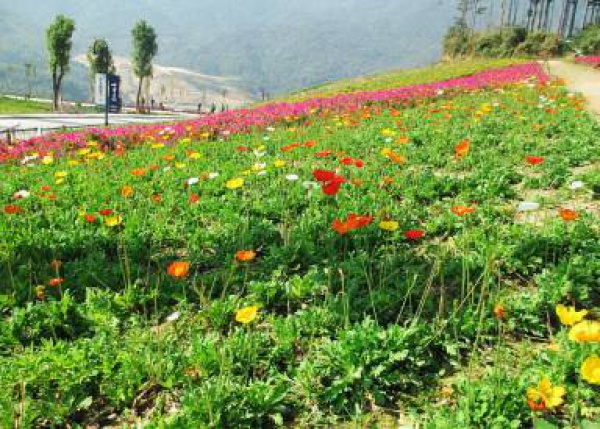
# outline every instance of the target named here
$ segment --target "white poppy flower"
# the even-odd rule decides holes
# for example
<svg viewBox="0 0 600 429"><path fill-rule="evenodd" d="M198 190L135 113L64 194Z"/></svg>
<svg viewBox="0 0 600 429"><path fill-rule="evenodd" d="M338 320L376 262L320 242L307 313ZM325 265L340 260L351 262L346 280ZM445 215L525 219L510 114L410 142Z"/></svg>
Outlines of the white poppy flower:
<svg viewBox="0 0 600 429"><path fill-rule="evenodd" d="M299 176L295 174L289 174L285 176L288 181L295 181L299 180Z"/></svg>

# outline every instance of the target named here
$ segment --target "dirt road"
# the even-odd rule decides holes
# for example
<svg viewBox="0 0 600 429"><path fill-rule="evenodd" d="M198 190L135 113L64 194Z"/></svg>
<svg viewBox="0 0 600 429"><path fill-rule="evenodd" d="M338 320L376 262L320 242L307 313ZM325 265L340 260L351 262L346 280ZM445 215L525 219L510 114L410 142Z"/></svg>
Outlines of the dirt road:
<svg viewBox="0 0 600 429"><path fill-rule="evenodd" d="M556 76L565 80L568 89L574 92L579 92L583 94L588 101L589 109L600 117L600 70L594 68L588 65L580 65L561 60L550 60L547 64L550 74Z"/></svg>

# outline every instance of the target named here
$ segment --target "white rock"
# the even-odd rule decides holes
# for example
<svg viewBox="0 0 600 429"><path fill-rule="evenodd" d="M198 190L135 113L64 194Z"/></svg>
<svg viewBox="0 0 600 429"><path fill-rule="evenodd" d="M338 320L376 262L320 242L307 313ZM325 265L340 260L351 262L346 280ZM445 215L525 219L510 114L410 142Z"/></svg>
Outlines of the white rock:
<svg viewBox="0 0 600 429"><path fill-rule="evenodd" d="M166 320L168 322L173 322L179 319L181 315L179 311L176 311L167 317Z"/></svg>
<svg viewBox="0 0 600 429"><path fill-rule="evenodd" d="M585 187L585 185L583 181L575 181L571 183L569 187L572 190L576 190L581 189Z"/></svg>
<svg viewBox="0 0 600 429"><path fill-rule="evenodd" d="M527 201L519 203L517 210L520 212L534 211L539 209L540 208L540 204L535 202L525 202Z"/></svg>

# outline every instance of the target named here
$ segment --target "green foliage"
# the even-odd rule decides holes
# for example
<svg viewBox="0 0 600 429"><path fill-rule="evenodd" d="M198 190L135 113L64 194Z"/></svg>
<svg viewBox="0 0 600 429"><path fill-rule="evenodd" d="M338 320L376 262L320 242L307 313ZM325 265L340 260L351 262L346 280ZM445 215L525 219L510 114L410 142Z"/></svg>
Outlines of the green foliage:
<svg viewBox="0 0 600 429"><path fill-rule="evenodd" d="M72 37L75 30L75 24L73 20L63 15L57 15L53 23L46 29L46 40L49 57L49 62L50 68L53 73L63 74L67 72L69 68L70 55L72 47Z"/></svg>
<svg viewBox="0 0 600 429"><path fill-rule="evenodd" d="M89 48L87 53L87 57L90 69L90 73L92 76L98 73L114 73L115 71L114 63L111 51L107 41L104 39L95 39Z"/></svg>
<svg viewBox="0 0 600 429"><path fill-rule="evenodd" d="M134 74L139 78L143 78L152 76L152 61L158 51L157 36L155 31L146 21L142 20L142 21L137 22L132 31L132 61Z"/></svg>
<svg viewBox="0 0 600 429"><path fill-rule="evenodd" d="M363 323L348 331L342 333L338 340L326 343L311 353L299 368L298 377L305 400L324 409L329 409L338 414L359 414L379 406L390 406L394 398L401 394L412 394L435 383L438 378L444 375L448 366L448 355L431 329L423 325L418 327L404 328L393 326L387 329L381 329L370 320L365 320Z"/></svg>
<svg viewBox="0 0 600 429"><path fill-rule="evenodd" d="M559 36L552 33L540 32L528 32L524 27L511 27L479 32L473 32L467 28L453 27L447 31L444 41L444 53L451 58L458 58L468 56L491 58L534 57L545 57L562 55L564 51L564 46Z"/></svg>
<svg viewBox="0 0 600 429"><path fill-rule="evenodd" d="M573 46L580 51L583 55L600 55L600 25L593 26L589 26L585 28L577 35L573 41Z"/></svg>

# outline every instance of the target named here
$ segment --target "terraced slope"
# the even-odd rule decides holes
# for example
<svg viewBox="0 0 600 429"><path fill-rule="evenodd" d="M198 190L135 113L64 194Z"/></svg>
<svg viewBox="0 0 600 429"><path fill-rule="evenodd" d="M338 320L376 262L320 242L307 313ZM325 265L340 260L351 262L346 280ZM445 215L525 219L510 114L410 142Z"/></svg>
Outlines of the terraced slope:
<svg viewBox="0 0 600 429"><path fill-rule="evenodd" d="M583 98L571 95L533 63L440 83L291 104L272 105L216 116L209 121L46 137L5 149L1 168L0 263L2 322L0 326L0 427L113 426L138 423L151 427L295 427L347 423L386 425L396 421L433 427L531 427L543 420L548 428L589 424L599 418L598 373L600 354L598 189L599 125L585 110Z"/></svg>

